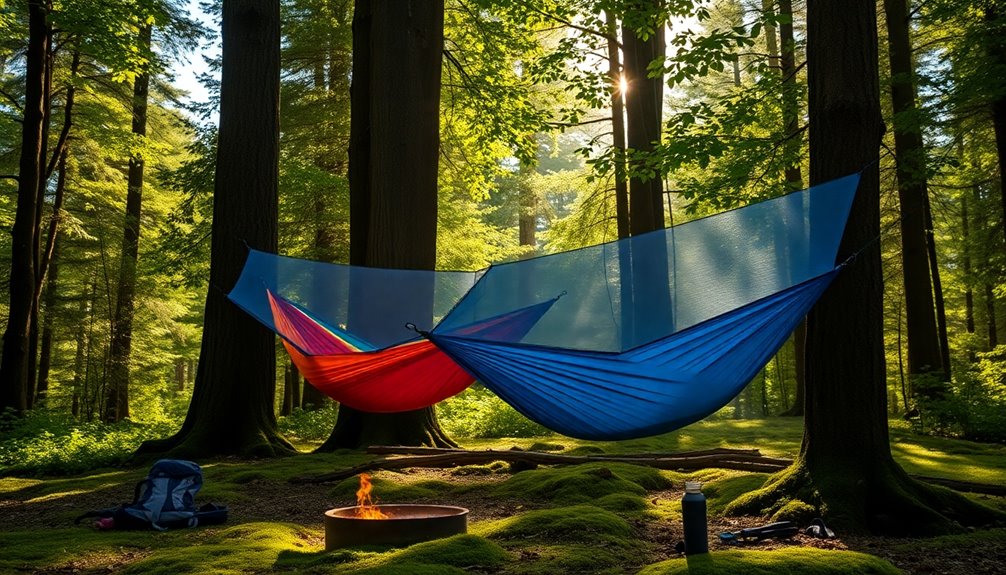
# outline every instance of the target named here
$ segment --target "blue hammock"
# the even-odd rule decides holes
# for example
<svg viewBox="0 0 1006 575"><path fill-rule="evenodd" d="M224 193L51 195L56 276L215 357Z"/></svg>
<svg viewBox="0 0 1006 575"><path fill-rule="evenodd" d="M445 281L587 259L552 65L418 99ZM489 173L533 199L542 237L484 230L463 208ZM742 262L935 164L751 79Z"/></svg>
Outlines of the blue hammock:
<svg viewBox="0 0 1006 575"><path fill-rule="evenodd" d="M266 295L267 289L302 308L323 324L352 334L380 351L420 337L404 324L414 324L437 348L525 416L563 434L588 439L626 439L670 431L703 418L731 401L771 358L837 274L836 255L859 180L855 174L802 191L639 236L577 250L492 266L482 272L445 272L367 268L318 263L253 252L230 296L234 302L276 331ZM468 327L555 300L529 330L468 333Z"/></svg>

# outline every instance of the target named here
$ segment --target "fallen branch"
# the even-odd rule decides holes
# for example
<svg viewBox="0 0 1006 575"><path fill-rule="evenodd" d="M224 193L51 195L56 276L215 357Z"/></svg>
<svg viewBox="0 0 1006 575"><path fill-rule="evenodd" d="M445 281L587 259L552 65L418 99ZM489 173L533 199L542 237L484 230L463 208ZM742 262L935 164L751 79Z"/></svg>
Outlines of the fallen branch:
<svg viewBox="0 0 1006 575"><path fill-rule="evenodd" d="M960 480L956 480L936 477L916 475L910 475L915 479L928 483L943 486L958 491L997 496L1006 496L1006 486L1002 485L987 484Z"/></svg>
<svg viewBox="0 0 1006 575"><path fill-rule="evenodd" d="M710 468L720 468L756 472L773 472L783 469L791 464L791 460L754 455L747 453L717 453L701 455L671 455L660 457L616 456L612 455L598 456L576 456L526 451L481 451L447 450L447 453L398 457L381 458L344 470L316 475L291 478L291 483L320 483L337 481L378 469L390 470L420 467L443 468L490 463L496 461L537 465L563 465L593 463L625 463L669 470L690 470Z"/></svg>
<svg viewBox="0 0 1006 575"><path fill-rule="evenodd" d="M310 476L293 477L290 482L300 484L334 482L376 469L396 470L412 468L448 468L489 463L497 461L530 465L572 465L601 462L626 463L668 470L692 470L708 468L720 468L756 472L774 472L788 467L793 460L761 456L759 450L722 448L678 453L643 453L627 455L600 455L576 456L515 449L498 451L396 446L370 446L366 452L373 454L406 456L381 458L344 470ZM1006 486L919 475L911 475L914 479L960 491L1006 497Z"/></svg>
<svg viewBox="0 0 1006 575"><path fill-rule="evenodd" d="M655 459L680 458L709 455L737 455L760 456L760 450L753 449L713 448L714 449L679 452L667 452L635 453L620 455L594 454L587 456L599 459L612 457L623 458ZM365 450L368 454L389 455L428 455L458 453L501 453L497 450L469 450L457 448L444 448L378 445L369 447ZM542 453L546 455L563 455L558 453L531 451L527 451L514 447L504 452L533 453Z"/></svg>

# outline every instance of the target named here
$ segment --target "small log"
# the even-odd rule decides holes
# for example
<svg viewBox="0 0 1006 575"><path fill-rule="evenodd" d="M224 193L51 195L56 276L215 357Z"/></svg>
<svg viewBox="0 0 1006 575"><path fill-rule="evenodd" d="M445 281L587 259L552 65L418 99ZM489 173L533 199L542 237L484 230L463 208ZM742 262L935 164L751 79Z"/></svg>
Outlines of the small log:
<svg viewBox="0 0 1006 575"><path fill-rule="evenodd" d="M711 449L682 452L653 452L631 453L613 455L605 454L592 454L588 457L602 458L615 457L628 457L644 459L671 458L691 457L709 455L737 455L760 456L761 452L757 449L715 448ZM487 452L498 453L498 450L469 450L458 448L445 448L377 445L366 448L367 454L388 455L428 455L458 453L474 453ZM526 451L515 447L505 451L512 452L562 454L558 452L548 452Z"/></svg>
<svg viewBox="0 0 1006 575"><path fill-rule="evenodd" d="M691 456L651 457L613 456L575 456L525 451L462 451L411 456L382 458L344 470L312 476L293 477L290 481L294 483L320 483L337 481L376 469L402 469L418 467L443 468L489 463L495 461L517 462L542 465L565 465L598 462L608 463L617 462L670 470L691 470L709 468L721 468L755 472L772 472L780 470L791 464L791 460L746 454L715 454Z"/></svg>
<svg viewBox="0 0 1006 575"><path fill-rule="evenodd" d="M997 496L1006 496L1006 485L1001 485L989 484L958 480L927 476L915 475L911 475L912 478L928 483L949 488L957 491Z"/></svg>

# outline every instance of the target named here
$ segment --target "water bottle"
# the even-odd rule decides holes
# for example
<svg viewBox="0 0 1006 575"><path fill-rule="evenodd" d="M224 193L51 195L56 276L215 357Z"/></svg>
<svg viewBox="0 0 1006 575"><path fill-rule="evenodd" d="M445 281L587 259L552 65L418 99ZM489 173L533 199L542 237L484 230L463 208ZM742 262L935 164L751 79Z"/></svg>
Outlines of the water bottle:
<svg viewBox="0 0 1006 575"><path fill-rule="evenodd" d="M682 500L682 513L684 528L684 539L685 555L691 555L708 553L706 499L701 490L701 482L688 480L685 484L685 494Z"/></svg>

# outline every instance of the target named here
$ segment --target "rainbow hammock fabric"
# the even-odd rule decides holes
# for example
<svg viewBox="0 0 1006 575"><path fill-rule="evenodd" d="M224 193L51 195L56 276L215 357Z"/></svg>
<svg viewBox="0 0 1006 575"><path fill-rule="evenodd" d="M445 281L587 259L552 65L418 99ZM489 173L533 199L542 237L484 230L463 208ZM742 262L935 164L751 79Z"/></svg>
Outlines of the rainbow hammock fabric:
<svg viewBox="0 0 1006 575"><path fill-rule="evenodd" d="M838 273L836 255L859 180L858 173L801 191L632 238L467 272L383 269L322 263L252 251L229 299L277 333L306 380L337 401L371 413L404 411L429 406L463 390L477 379L524 415L560 433L586 439L622 439L663 433L699 420L731 401L770 359Z"/></svg>

